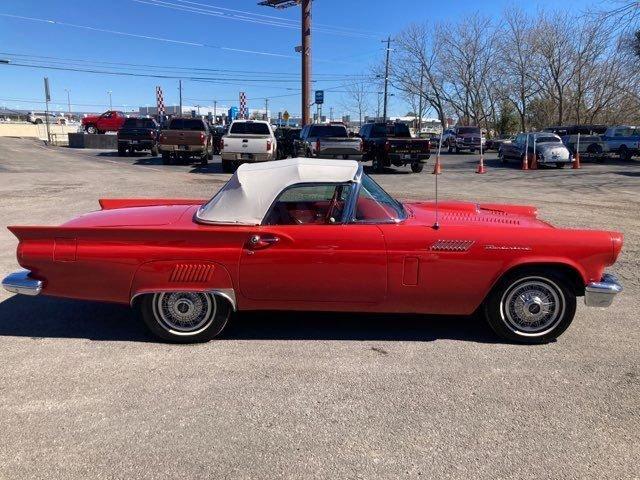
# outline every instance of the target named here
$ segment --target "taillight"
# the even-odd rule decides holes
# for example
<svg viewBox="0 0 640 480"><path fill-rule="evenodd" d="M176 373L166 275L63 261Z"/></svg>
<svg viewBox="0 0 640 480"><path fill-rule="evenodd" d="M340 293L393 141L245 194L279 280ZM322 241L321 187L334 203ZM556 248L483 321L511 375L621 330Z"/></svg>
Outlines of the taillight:
<svg viewBox="0 0 640 480"><path fill-rule="evenodd" d="M267 140L266 146L266 150L269 151L271 151L272 146L272 142L271 140Z"/></svg>
<svg viewBox="0 0 640 480"><path fill-rule="evenodd" d="M316 142L316 147L315 145L316 152L320 152L320 139L317 139Z"/></svg>
<svg viewBox="0 0 640 480"><path fill-rule="evenodd" d="M391 145L389 141L386 141L384 147L385 152L390 152L391 148Z"/></svg>
<svg viewBox="0 0 640 480"><path fill-rule="evenodd" d="M200 132L200 143L204 144L205 142L205 134L202 132Z"/></svg>

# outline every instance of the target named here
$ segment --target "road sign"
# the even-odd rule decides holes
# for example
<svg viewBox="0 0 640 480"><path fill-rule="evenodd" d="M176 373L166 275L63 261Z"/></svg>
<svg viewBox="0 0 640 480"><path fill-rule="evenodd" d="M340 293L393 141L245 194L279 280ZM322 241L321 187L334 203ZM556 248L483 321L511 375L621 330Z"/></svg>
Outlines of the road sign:
<svg viewBox="0 0 640 480"><path fill-rule="evenodd" d="M324 91L322 90L316 90L315 93L315 103L319 105L324 103Z"/></svg>
<svg viewBox="0 0 640 480"><path fill-rule="evenodd" d="M282 113L282 118L286 121L288 121L290 117L290 116L289 112L285 110L283 114Z"/></svg>

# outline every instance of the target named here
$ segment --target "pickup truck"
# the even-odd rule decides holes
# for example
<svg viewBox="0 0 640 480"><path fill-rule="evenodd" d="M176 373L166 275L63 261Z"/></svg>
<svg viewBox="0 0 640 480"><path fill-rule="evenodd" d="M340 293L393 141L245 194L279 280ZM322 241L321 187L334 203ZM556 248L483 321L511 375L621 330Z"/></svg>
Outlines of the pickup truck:
<svg viewBox="0 0 640 480"><path fill-rule="evenodd" d="M171 164L175 161L187 161L195 157L200 160L202 165L207 165L209 159L213 157L213 151L212 138L208 126L204 120L196 118L178 118L171 119L166 130L161 130L160 135L159 149L162 154L162 158L163 164Z"/></svg>
<svg viewBox="0 0 640 480"><path fill-rule="evenodd" d="M93 134L103 134L110 131L116 132L121 128L126 119L125 113L118 111L108 111L100 115L91 115L87 116L82 119L82 127L86 133Z"/></svg>
<svg viewBox="0 0 640 480"><path fill-rule="evenodd" d="M371 161L375 172L379 172L390 165L399 166L410 165L413 172L418 173L422 171L424 163L430 156L430 143L429 139L412 138L408 126L402 123L367 123L362 126L359 134L363 142L364 161Z"/></svg>
<svg viewBox="0 0 640 480"><path fill-rule="evenodd" d="M296 156L301 157L311 157L331 159L344 159L361 160L363 155L361 139L354 137L350 137L345 126L341 124L311 124L303 127L301 131L299 140L295 141L295 148Z"/></svg>
<svg viewBox="0 0 640 480"><path fill-rule="evenodd" d="M480 127L474 126L456 126L447 133L446 140L443 138L443 145L448 149L448 153L458 153L463 150L467 150L472 153L485 147L485 138L482 134Z"/></svg>
<svg viewBox="0 0 640 480"><path fill-rule="evenodd" d="M632 156L640 154L640 127L634 126L617 126L613 127L609 127L602 137L608 151L612 153L617 153L622 160L631 160Z"/></svg>
<svg viewBox="0 0 640 480"><path fill-rule="evenodd" d="M158 143L159 127L155 120L150 118L127 118L117 134L118 144L118 156L125 156L128 152L132 154L137 151L149 150L152 156L157 156L159 152L158 147Z"/></svg>
<svg viewBox="0 0 640 480"><path fill-rule="evenodd" d="M271 126L267 121L235 120L231 125L227 134L222 137L221 144L222 148L221 151L222 167L223 171L228 173L234 172L241 163L252 162L260 162L269 161L277 159L277 141Z"/></svg>

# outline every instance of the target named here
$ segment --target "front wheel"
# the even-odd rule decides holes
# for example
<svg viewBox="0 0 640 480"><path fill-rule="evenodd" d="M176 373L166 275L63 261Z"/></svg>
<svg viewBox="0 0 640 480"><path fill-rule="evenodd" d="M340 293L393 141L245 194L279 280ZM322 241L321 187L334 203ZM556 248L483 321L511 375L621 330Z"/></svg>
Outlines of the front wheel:
<svg viewBox="0 0 640 480"><path fill-rule="evenodd" d="M232 313L231 305L225 300L211 293L203 292L160 292L158 293L145 295L138 305L144 322L154 335L163 340L176 343L193 343L209 341L222 333Z"/></svg>
<svg viewBox="0 0 640 480"><path fill-rule="evenodd" d="M424 164L423 166L423 164L419 162L416 162L411 164L411 169L413 173L419 173L423 171Z"/></svg>
<svg viewBox="0 0 640 480"><path fill-rule="evenodd" d="M496 334L510 341L533 344L546 343L560 336L570 325L574 317L576 309L576 296L562 277L543 271L532 270L507 276L501 280L489 295L484 304L484 312L487 321Z"/></svg>
<svg viewBox="0 0 640 480"><path fill-rule="evenodd" d="M556 168L561 169L565 167L565 163L561 162L558 162L554 165L556 165Z"/></svg>
<svg viewBox="0 0 640 480"><path fill-rule="evenodd" d="M93 125L88 125L85 129L86 133L91 134L97 134L98 132L97 128Z"/></svg>

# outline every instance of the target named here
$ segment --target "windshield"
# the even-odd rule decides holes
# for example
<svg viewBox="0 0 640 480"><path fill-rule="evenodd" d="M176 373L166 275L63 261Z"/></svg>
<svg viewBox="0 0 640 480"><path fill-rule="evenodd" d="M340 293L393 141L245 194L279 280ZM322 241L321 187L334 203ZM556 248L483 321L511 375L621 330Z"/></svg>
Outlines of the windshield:
<svg viewBox="0 0 640 480"><path fill-rule="evenodd" d="M265 123L243 122L234 122L231 127L230 132L232 134L248 134L265 135L269 135L270 133L268 125Z"/></svg>
<svg viewBox="0 0 640 480"><path fill-rule="evenodd" d="M374 124L372 135L374 137L384 137L407 138L411 138L410 130L406 124L398 123L393 124Z"/></svg>
<svg viewBox="0 0 640 480"><path fill-rule="evenodd" d="M157 124L153 119L139 118L127 118L123 126L126 128L157 128Z"/></svg>
<svg viewBox="0 0 640 480"><path fill-rule="evenodd" d="M355 219L356 222L386 222L404 219L406 216L403 205L392 197L385 191L372 179L368 175L363 175L362 180L362 184L359 192L356 206Z"/></svg>
<svg viewBox="0 0 640 480"><path fill-rule="evenodd" d="M348 133L345 126L337 125L315 125L310 128L309 135L311 137L348 137Z"/></svg>
<svg viewBox="0 0 640 480"><path fill-rule="evenodd" d="M536 144L537 143L561 143L561 139L557 137L551 136L538 136L540 137L535 137Z"/></svg>
<svg viewBox="0 0 640 480"><path fill-rule="evenodd" d="M169 129L172 130L181 130L204 131L205 127L203 120L178 118L170 120Z"/></svg>
<svg viewBox="0 0 640 480"><path fill-rule="evenodd" d="M480 128L478 127L461 127L457 129L457 133L458 135L467 134L480 134Z"/></svg>

